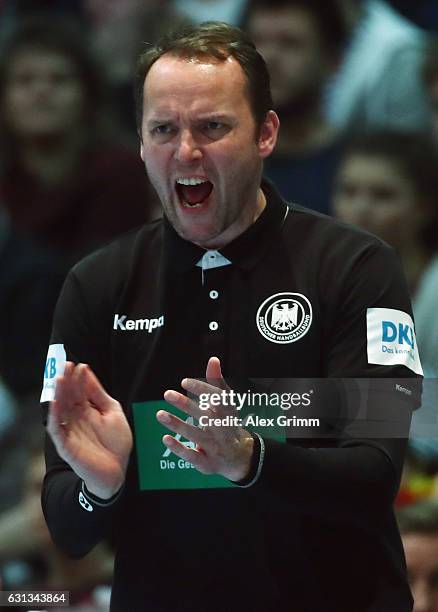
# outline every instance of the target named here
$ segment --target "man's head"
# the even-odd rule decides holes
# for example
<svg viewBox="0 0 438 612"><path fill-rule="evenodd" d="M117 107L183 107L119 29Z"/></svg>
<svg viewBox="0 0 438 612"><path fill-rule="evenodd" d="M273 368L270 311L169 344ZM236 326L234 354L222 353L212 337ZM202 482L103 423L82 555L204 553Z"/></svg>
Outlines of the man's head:
<svg viewBox="0 0 438 612"><path fill-rule="evenodd" d="M270 72L273 97L277 109L283 112L295 112L303 110L311 103L317 102L328 78L338 65L347 35L347 28L340 8L335 0L326 0L322 2L315 0L254 0L250 6L247 19L247 29L267 64Z"/></svg>
<svg viewBox="0 0 438 612"><path fill-rule="evenodd" d="M438 501L430 500L402 508L398 513L398 520L405 552L409 579L414 599L414 607L413 612L438 612Z"/></svg>
<svg viewBox="0 0 438 612"><path fill-rule="evenodd" d="M200 60L208 60L222 62L229 58L234 58L238 63L245 74L248 99L257 128L261 127L267 113L273 106L270 85L270 77L265 62L249 37L240 29L221 22L206 22L197 26L187 26L163 36L155 45L149 48L140 56L137 66L134 87L137 123L140 132L143 110L143 90L145 81L149 71L157 60L166 55L172 56L189 61Z"/></svg>
<svg viewBox="0 0 438 612"><path fill-rule="evenodd" d="M341 162L335 186L334 201L334 211L336 216L344 221L361 227L375 234L401 251L405 249L419 248L429 251L436 249L437 241L438 215L436 209L436 195L438 191L438 154L432 142L423 134L383 130L356 135L348 145Z"/></svg>
<svg viewBox="0 0 438 612"><path fill-rule="evenodd" d="M48 137L77 132L81 129L91 129L101 113L104 90L101 74L89 50L86 40L77 26L66 19L49 17L30 17L18 23L8 34L3 44L0 55L0 101L2 130L11 140L38 137Z"/></svg>
<svg viewBox="0 0 438 612"><path fill-rule="evenodd" d="M140 58L136 84L141 154L151 181L160 198L166 215L178 233L184 238L208 248L220 248L244 231L255 219L263 208L263 197L259 189L263 160L274 148L279 124L277 117L270 107L269 77L263 60L245 34L238 29L221 23L211 22L168 36Z"/></svg>

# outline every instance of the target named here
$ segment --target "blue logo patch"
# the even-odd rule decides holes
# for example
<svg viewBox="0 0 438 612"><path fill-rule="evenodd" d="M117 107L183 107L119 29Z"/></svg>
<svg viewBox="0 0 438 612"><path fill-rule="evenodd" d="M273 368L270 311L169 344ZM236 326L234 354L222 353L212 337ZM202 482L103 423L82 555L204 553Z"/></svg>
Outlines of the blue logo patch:
<svg viewBox="0 0 438 612"><path fill-rule="evenodd" d="M411 349L415 349L415 336L413 328L407 324L398 323L398 325L391 321L384 320L382 323L382 341L391 343L397 341L399 345L407 344Z"/></svg>

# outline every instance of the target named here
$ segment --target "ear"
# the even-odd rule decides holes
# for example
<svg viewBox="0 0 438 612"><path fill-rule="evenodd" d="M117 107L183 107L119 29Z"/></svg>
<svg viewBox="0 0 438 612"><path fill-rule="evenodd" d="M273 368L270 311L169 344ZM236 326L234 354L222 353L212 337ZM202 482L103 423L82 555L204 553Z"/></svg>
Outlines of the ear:
<svg viewBox="0 0 438 612"><path fill-rule="evenodd" d="M275 147L277 140L280 123L278 116L273 110L269 110L260 129L258 141L259 156L264 159L271 154Z"/></svg>
<svg viewBox="0 0 438 612"><path fill-rule="evenodd" d="M144 149L143 142L141 139L140 144L140 156L143 162L145 161L144 154Z"/></svg>

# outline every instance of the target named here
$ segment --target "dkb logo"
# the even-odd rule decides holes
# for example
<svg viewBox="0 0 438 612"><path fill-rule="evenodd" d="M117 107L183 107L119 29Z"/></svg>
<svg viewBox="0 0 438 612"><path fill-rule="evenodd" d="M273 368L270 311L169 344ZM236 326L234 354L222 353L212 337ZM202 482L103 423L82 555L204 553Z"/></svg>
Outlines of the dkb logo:
<svg viewBox="0 0 438 612"><path fill-rule="evenodd" d="M413 350L415 345L414 338L415 338L413 329L411 326L400 323L399 322L398 326L394 323L390 321L382 321L382 342L391 342L398 341L398 344L402 345L405 343L409 345Z"/></svg>
<svg viewBox="0 0 438 612"><path fill-rule="evenodd" d="M57 370L56 369L56 358L48 358L46 362L45 370L44 372L44 376L46 379L50 379L56 377Z"/></svg>

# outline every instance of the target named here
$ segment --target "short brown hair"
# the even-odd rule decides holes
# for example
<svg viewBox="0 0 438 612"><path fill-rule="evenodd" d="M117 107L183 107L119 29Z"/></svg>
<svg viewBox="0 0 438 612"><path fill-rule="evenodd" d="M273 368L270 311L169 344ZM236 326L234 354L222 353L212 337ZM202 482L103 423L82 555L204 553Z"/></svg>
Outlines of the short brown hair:
<svg viewBox="0 0 438 612"><path fill-rule="evenodd" d="M251 17L259 11L265 10L271 12L288 9L300 9L308 13L311 17L316 26L324 52L335 62L341 62L345 48L348 42L349 34L347 22L343 13L339 0L252 0L248 4L245 17L246 27L245 29L249 29Z"/></svg>
<svg viewBox="0 0 438 612"><path fill-rule="evenodd" d="M140 133L141 127L143 104L143 88L146 77L153 64L166 53L184 59L202 59L209 58L219 61L224 61L229 57L236 58L247 78L247 88L249 101L255 121L258 130L261 126L267 113L273 106L268 69L264 60L247 34L240 29L223 22L210 21L195 25L186 26L163 36L156 44L148 48L141 55L138 61L135 77L134 87L137 127Z"/></svg>

